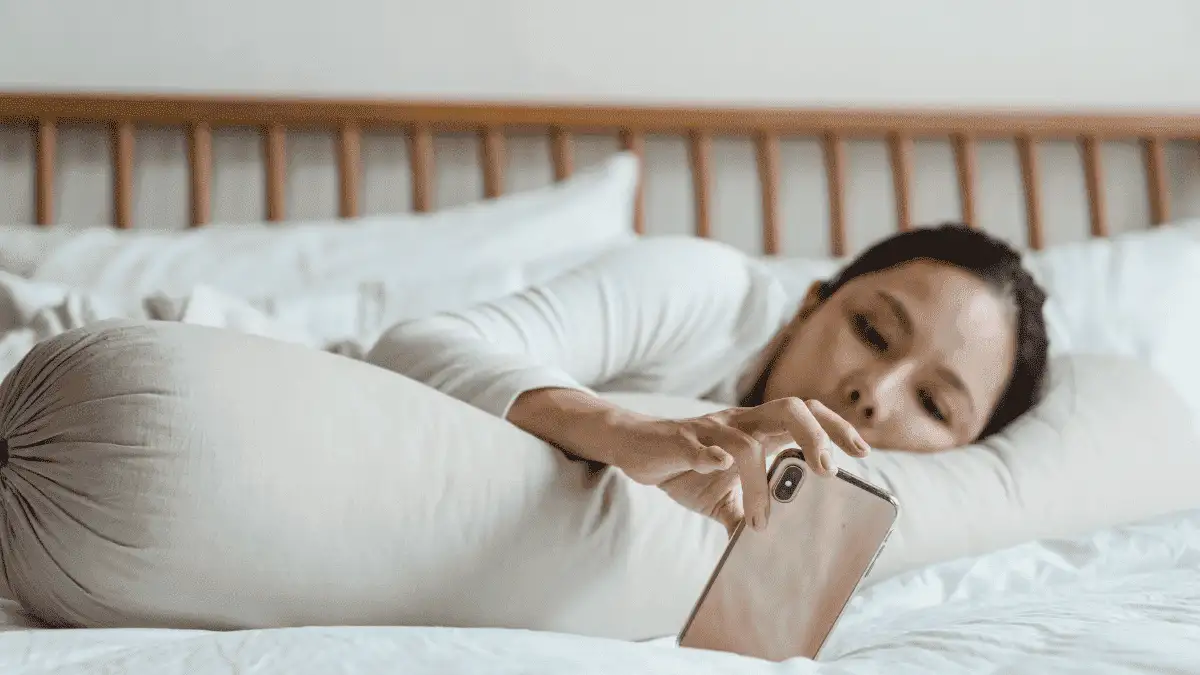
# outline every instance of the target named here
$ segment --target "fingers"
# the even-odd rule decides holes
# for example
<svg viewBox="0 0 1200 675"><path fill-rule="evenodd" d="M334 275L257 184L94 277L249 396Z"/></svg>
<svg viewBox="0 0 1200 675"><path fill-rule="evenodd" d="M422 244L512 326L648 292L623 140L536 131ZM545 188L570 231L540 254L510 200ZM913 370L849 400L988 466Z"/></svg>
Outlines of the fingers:
<svg viewBox="0 0 1200 675"><path fill-rule="evenodd" d="M769 433L784 431L804 450L805 460L816 473L824 475L835 473L836 469L832 455L827 451L830 439L850 455L861 458L869 454L869 446L853 426L826 406L815 399L806 402L796 398L784 398L771 401L758 407L740 412L739 428Z"/></svg>
<svg viewBox="0 0 1200 675"><path fill-rule="evenodd" d="M723 517L718 517L718 521L724 526L727 532L727 537L732 537L743 520L741 517L736 517L728 519Z"/></svg>
<svg viewBox="0 0 1200 675"><path fill-rule="evenodd" d="M851 455L860 458L866 457L870 451L869 446L854 427L818 400L812 399L805 402L810 411L835 444Z"/></svg>
<svg viewBox="0 0 1200 675"><path fill-rule="evenodd" d="M727 451L733 457L741 481L743 512L750 526L757 530L765 528L769 515L770 503L765 450L760 443L748 434L734 427L721 424L714 424L711 431L714 441Z"/></svg>
<svg viewBox="0 0 1200 675"><path fill-rule="evenodd" d="M742 501L742 489L739 476L734 470L705 476L693 472L685 472L658 485L671 498L684 507L720 522L731 535L743 521L744 511Z"/></svg>
<svg viewBox="0 0 1200 675"><path fill-rule="evenodd" d="M714 515L731 532L744 519L750 527L760 531L766 527L771 503L767 472L768 453L764 443L772 445L781 437L788 437L802 448L806 463L815 474L826 476L836 475L837 468L829 448L831 440L853 457L866 457L870 448L854 427L826 406L815 400L806 402L796 398L782 398L750 409L738 408L694 420L702 424L685 426L685 434L692 447L697 473L729 469L730 461L737 466L742 492L739 510L724 504Z"/></svg>
<svg viewBox="0 0 1200 675"><path fill-rule="evenodd" d="M741 422L767 432L779 429L786 431L802 450L807 464L818 475L832 475L836 473L836 466L828 449L829 437L808 407L804 402L796 398L784 398L775 400L743 412Z"/></svg>
<svg viewBox="0 0 1200 675"><path fill-rule="evenodd" d="M712 516L726 528L728 536L732 537L734 532L744 519L744 513L742 496L740 490L732 490L717 504Z"/></svg>

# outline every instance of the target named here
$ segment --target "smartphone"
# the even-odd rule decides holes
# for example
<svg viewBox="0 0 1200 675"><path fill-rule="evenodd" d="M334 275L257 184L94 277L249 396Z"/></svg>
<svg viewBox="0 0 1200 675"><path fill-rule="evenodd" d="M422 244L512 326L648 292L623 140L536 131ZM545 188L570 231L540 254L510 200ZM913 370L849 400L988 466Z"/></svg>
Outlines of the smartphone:
<svg viewBox="0 0 1200 675"><path fill-rule="evenodd" d="M775 661L798 657L815 659L852 596L873 565L891 533L899 513L898 501L884 490L840 469L836 476L817 476L808 469L801 450L786 450L776 458L769 473L770 509L767 528L757 532L744 523L737 527L679 637L679 646L730 652Z"/></svg>

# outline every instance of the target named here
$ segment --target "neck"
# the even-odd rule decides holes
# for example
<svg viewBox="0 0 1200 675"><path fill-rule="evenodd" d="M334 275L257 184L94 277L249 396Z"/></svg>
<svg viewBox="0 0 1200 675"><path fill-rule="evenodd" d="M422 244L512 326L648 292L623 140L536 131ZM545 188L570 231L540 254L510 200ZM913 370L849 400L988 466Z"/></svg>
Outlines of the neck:
<svg viewBox="0 0 1200 675"><path fill-rule="evenodd" d="M768 344L762 349L739 379L735 386L741 407L753 407L765 403L767 386L774 365L787 343L790 322L779 329Z"/></svg>

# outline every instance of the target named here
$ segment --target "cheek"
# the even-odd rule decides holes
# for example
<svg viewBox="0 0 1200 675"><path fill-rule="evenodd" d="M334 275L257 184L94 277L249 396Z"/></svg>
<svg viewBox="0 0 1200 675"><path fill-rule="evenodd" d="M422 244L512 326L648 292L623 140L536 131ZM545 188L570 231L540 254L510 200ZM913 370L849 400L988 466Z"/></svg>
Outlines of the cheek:
<svg viewBox="0 0 1200 675"><path fill-rule="evenodd" d="M826 321L813 336L816 343L813 348L822 378L833 389L849 376L868 367L879 358L878 353L866 346L843 317L838 316Z"/></svg>
<svg viewBox="0 0 1200 675"><path fill-rule="evenodd" d="M862 367L866 359L872 358L871 354L839 316L818 315L811 318L802 325L777 364L778 381L772 396L792 395L804 398L824 398L835 392L840 382L850 373Z"/></svg>
<svg viewBox="0 0 1200 675"><path fill-rule="evenodd" d="M884 427L870 430L877 438L864 438L868 443L880 448L922 453L943 451L961 445L948 429L927 417L920 411L902 407L892 421Z"/></svg>
<svg viewBox="0 0 1200 675"><path fill-rule="evenodd" d="M831 369L842 377L854 371L862 369L872 362L880 358L878 353L866 345L862 341L850 326L845 322L840 322L828 331L825 337L826 342L830 347L827 357L827 361Z"/></svg>

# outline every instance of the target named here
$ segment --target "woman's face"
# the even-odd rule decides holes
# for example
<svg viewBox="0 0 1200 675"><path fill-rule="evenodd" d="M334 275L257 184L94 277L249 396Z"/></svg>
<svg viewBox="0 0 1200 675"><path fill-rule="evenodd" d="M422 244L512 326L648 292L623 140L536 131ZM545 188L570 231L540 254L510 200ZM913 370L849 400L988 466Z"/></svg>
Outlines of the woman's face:
<svg viewBox="0 0 1200 675"><path fill-rule="evenodd" d="M915 451L936 451L968 444L981 433L1006 386L1014 365L1015 341L1014 311L1009 301L973 274L950 265L925 261L915 261L850 280L822 303L811 291L797 319L785 330L785 343L769 375L765 392L767 400L788 396L820 400L856 427L871 447Z"/></svg>

